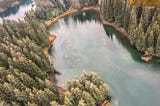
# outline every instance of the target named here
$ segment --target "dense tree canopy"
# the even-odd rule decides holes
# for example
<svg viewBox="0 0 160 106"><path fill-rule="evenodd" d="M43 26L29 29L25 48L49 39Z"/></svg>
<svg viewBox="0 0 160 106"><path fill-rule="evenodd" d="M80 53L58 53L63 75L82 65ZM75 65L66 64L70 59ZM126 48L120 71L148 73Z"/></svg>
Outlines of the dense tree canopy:
<svg viewBox="0 0 160 106"><path fill-rule="evenodd" d="M76 78L72 80L68 81L67 86L68 91L65 94L64 102L65 106L96 106L96 105L100 106L103 102L104 98L109 95L109 86L105 84L99 76L93 72L92 72L88 75L84 72L82 75L81 79Z"/></svg>
<svg viewBox="0 0 160 106"><path fill-rule="evenodd" d="M129 4L129 0L102 0L101 3L101 13L104 17L103 18L108 21L112 23L116 23L119 27L123 27L128 33L128 37L132 45L134 45L139 51L143 52L147 51L150 54L160 57L160 47L159 42L160 30L160 8L158 7L131 7ZM137 1L138 3L138 0L134 0ZM148 0L143 0L146 1Z"/></svg>
<svg viewBox="0 0 160 106"><path fill-rule="evenodd" d="M0 93L1 91L0 96L1 106L14 106L12 105L21 106L33 105L36 106L50 106L50 102L52 101L56 101L60 104L62 103L63 97L59 93L56 87L53 83L48 80L48 74L51 70L51 65L48 59L44 53L43 54L42 48L47 46L49 45L48 32L44 25L38 21L37 17L35 16L33 11L29 11L31 12L26 13L25 21L19 21L3 20L3 25L0 25Z"/></svg>
<svg viewBox="0 0 160 106"><path fill-rule="evenodd" d="M109 88L94 72L89 75L85 73L83 74L81 79L75 79L68 82L68 91L62 95L58 90L56 85L52 82L48 80L48 73L51 72L52 67L53 67L44 53L42 49L50 44L48 37L48 32L43 23L40 22L40 19L47 19L51 17L54 17L65 11L64 7L70 8L72 2L62 0L62 2L58 0L46 0L45 2L41 0L36 0L36 10L27 12L24 21L20 20L16 21L7 20L3 20L3 25L0 25L0 93L0 106L60 106L92 106L101 105L105 96L109 95Z"/></svg>
<svg viewBox="0 0 160 106"><path fill-rule="evenodd" d="M35 10L35 14L38 18L43 19L49 19L53 17L55 17L60 14L66 10L64 4L63 6L62 2L59 1L61 0L45 0L45 2L41 0L35 0L35 1L37 5L35 6L37 6ZM68 2L67 2L63 2L66 3L67 3L66 6L67 4L68 6Z"/></svg>

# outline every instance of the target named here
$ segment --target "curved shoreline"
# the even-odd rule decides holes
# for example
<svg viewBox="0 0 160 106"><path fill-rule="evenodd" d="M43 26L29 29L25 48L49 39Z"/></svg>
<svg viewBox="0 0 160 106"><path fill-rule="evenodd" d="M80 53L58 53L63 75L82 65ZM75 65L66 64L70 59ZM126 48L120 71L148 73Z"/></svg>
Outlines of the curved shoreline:
<svg viewBox="0 0 160 106"><path fill-rule="evenodd" d="M88 7L84 7L84 8L80 10L76 9L69 10L63 13L56 17L51 19L52 20L47 21L44 23L47 29L49 27L60 19L64 17L72 14L82 12L89 11L93 10L91 11L96 11L98 14L100 18L100 22L104 25L109 26L113 28L117 31L121 33L123 36L124 37L128 40L129 40L127 36L128 35L124 28L118 26L114 23L111 23L107 21L105 21L103 17L100 13L100 9L96 6L92 6ZM50 42L49 46L44 48L43 47L43 52L44 52L47 57L49 52L49 51L52 47L53 46L53 42L56 40L56 36L54 34L50 34L48 38ZM52 72L52 74L49 79L55 82L55 74L53 78L53 73L55 72Z"/></svg>
<svg viewBox="0 0 160 106"><path fill-rule="evenodd" d="M124 33L125 37L127 33L124 32L126 31L122 32L124 31L120 28L119 28L113 24L106 21L103 21L101 17L99 8L96 6L92 6L90 7L84 7L83 9L79 10L76 9L70 10L67 11L54 18L53 18L50 20L45 22L46 29L47 28L49 27L60 19L66 16L76 13L82 12L91 11L91 10L97 12L100 16L100 22L101 20L102 24L107 25L113 27L118 31ZM47 47L43 49L45 54L48 55L49 50L50 50L53 45L54 40L55 42L56 37L55 35L50 35L48 38L49 38L49 39L50 41L50 45ZM60 94L64 94L67 90L59 85L56 84L57 87ZM100 105L103 106L109 106L110 102L107 100L106 100ZM53 73L50 74L52 75L48 78L51 80L53 80L53 75L55 79L55 74ZM54 37L55 36L55 39L53 40L50 39L52 37Z"/></svg>
<svg viewBox="0 0 160 106"><path fill-rule="evenodd" d="M53 18L52 19L45 22L45 26L48 28L49 27L60 19L66 16L76 13L88 11L92 10L98 12L99 13L100 12L97 6L92 6L88 7L85 7L80 10L76 9L69 10Z"/></svg>
<svg viewBox="0 0 160 106"><path fill-rule="evenodd" d="M54 35L49 35L48 40L49 38L50 43L49 41L49 46L48 46L44 48L43 49L44 54L47 56L48 56L49 50L52 48L53 44L54 40L55 42L56 36ZM54 84L55 82L55 72L53 68L52 68L51 72L49 74L49 80L53 82ZM56 84L56 88L57 87L60 94L64 94L67 90ZM52 62L51 63L52 65Z"/></svg>
<svg viewBox="0 0 160 106"><path fill-rule="evenodd" d="M99 10L98 6L92 6L88 7L84 7L84 8L80 10L76 9L69 10L63 13L56 17L51 19L52 20L47 21L44 23L47 29L49 27L60 19L66 16L76 13L89 11L93 10L91 11L96 11L100 17L100 22L104 25L106 25L112 27L122 34L128 39L127 36L128 35L124 28L120 27L119 28L116 24L107 22L108 21L105 21L100 13L100 8ZM49 51L52 47L53 46L53 42L56 40L56 36L52 34L51 35L50 34L48 38L50 42L50 43L48 47L43 48L44 53L48 56Z"/></svg>
<svg viewBox="0 0 160 106"><path fill-rule="evenodd" d="M88 7L85 7L80 10L76 9L69 10L61 14L56 17L51 19L51 20L45 22L45 25L47 29L49 27L60 19L66 16L76 13L82 12L91 11L91 10L97 12L100 18L100 22L104 25L114 28L115 30L121 33L126 40L130 42L128 36L128 34L124 28L119 26L115 23L111 23L105 20L100 12L100 10L98 6L92 6ZM143 62L149 62L151 60L153 60L149 58L147 61L146 60L142 58L144 56L141 56L141 60L145 61ZM152 56L153 58L153 55Z"/></svg>
<svg viewBox="0 0 160 106"><path fill-rule="evenodd" d="M49 20L44 23L47 29L49 27L60 19L66 16L76 13L82 12L91 11L91 10L97 12L100 17L100 20L103 25L106 25L112 27L122 34L123 34L126 39L128 40L127 34L128 36L128 34L124 28L118 26L114 23L110 23L110 22L104 20L102 15L100 14L100 10L98 6L92 6L88 7L85 7L80 10L76 9L69 10L61 14L60 15Z"/></svg>

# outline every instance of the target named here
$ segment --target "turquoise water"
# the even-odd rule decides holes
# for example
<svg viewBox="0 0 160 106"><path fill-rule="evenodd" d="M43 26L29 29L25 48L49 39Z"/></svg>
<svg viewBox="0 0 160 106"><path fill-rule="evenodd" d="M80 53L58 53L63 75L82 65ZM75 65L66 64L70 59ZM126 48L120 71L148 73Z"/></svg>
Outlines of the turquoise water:
<svg viewBox="0 0 160 106"><path fill-rule="evenodd" d="M57 38L52 49L51 54L54 64L55 69L62 74L56 76L59 85L65 87L66 80L72 79L76 76L81 76L82 70L86 70L88 72L93 71L100 75L105 82L110 85L111 90L111 94L113 98L113 103L117 106L160 106L160 90L159 92L160 84L160 65L157 63L145 63L140 60L140 54L130 45L122 38L120 34L113 29L109 27L104 27L102 24L95 20L97 16L93 13L88 12L88 13L79 14L61 19L56 24L52 25L49 29L50 33L56 34Z"/></svg>
<svg viewBox="0 0 160 106"><path fill-rule="evenodd" d="M2 18L6 19L15 20L22 19L20 20L24 19L25 15L25 11L26 12L30 10L36 8L31 5L34 3L34 0L28 0L26 1L25 1L21 4L20 5L13 8L11 8L6 11L2 13L0 13L0 25L2 22Z"/></svg>

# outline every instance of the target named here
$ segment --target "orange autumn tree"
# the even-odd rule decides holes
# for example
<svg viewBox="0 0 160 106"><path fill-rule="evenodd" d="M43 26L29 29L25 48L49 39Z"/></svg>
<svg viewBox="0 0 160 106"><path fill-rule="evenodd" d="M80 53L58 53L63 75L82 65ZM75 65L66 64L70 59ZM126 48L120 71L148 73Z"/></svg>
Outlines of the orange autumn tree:
<svg viewBox="0 0 160 106"><path fill-rule="evenodd" d="M130 0L130 5L141 6L160 6L160 0Z"/></svg>

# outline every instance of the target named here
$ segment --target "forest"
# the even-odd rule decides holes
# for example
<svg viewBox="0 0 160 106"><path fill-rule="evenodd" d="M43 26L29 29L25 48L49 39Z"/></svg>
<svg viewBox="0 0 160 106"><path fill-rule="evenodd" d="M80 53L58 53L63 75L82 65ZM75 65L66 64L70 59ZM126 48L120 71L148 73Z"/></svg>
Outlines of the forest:
<svg viewBox="0 0 160 106"><path fill-rule="evenodd" d="M59 0L48 0L44 3L40 0L36 0L37 7L35 11L32 10L26 13L24 20L12 21L7 19L3 19L3 23L0 27L0 93L0 105L3 106L51 106L49 105L56 106L91 106L102 105L104 98L109 96L109 86L102 81L101 78L94 73L88 74L84 72L81 78L76 78L72 80L67 83L67 89L66 93L61 93L54 82L49 81L48 76L51 71L55 71L47 56L43 53L43 48L48 46L50 42L48 38L49 33L48 32L41 20L45 20L51 18L49 17L54 17L66 10L62 4ZM66 7L71 5L70 3L66 3Z"/></svg>
<svg viewBox="0 0 160 106"><path fill-rule="evenodd" d="M14 7L27 0L0 0L0 13L5 11L10 8Z"/></svg>
<svg viewBox="0 0 160 106"><path fill-rule="evenodd" d="M101 13L103 16L103 18L111 23L114 23L120 27L124 28L128 34L128 36L127 37L132 45L135 46L138 51L143 52L147 51L148 53L158 57L160 57L160 15L160 8L158 7L139 7L133 6L133 7L129 5L129 0L102 0L101 6ZM114 8L115 7L117 8Z"/></svg>

